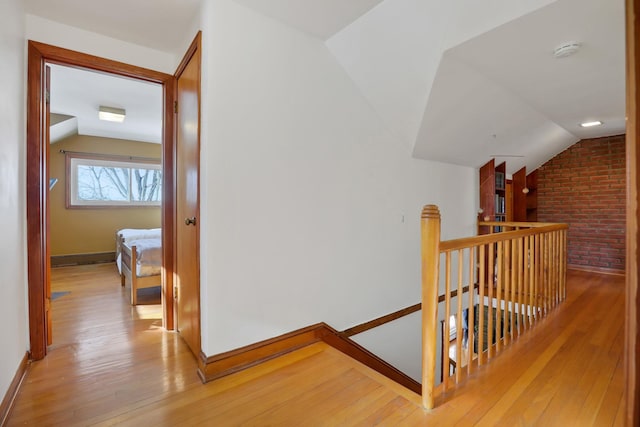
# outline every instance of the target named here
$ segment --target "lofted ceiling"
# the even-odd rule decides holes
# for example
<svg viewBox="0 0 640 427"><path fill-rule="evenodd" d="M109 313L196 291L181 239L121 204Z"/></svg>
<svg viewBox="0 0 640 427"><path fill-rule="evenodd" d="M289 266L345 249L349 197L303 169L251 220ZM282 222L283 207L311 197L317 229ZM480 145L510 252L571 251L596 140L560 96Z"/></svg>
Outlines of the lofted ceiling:
<svg viewBox="0 0 640 427"><path fill-rule="evenodd" d="M272 0L268 1L262 0L234 0L238 3L251 8L265 15L285 23L293 27L325 40L347 26L384 0Z"/></svg>
<svg viewBox="0 0 640 427"><path fill-rule="evenodd" d="M440 64L414 150L416 156L475 166L479 166L488 159L486 154L494 154L498 161L506 160L510 173L523 166L533 170L580 139L621 134L625 132L625 74L624 3L620 1L582 0L560 0L495 28L446 51ZM581 49L572 56L557 59L552 54L555 47L569 41L581 42ZM599 119L603 125L584 129L580 123ZM437 141L447 141L447 151L437 147Z"/></svg>
<svg viewBox="0 0 640 427"><path fill-rule="evenodd" d="M51 85L50 108L52 113L50 138L51 144L73 134L88 135L154 143L161 143L163 98L162 85L101 73L51 64ZM121 123L98 120L98 111L100 106L124 109L126 113L125 120Z"/></svg>
<svg viewBox="0 0 640 427"><path fill-rule="evenodd" d="M257 12L322 40L383 121L415 157L477 167L494 157L506 161L509 174L523 166L532 170L580 139L624 133L625 126L624 49L624 2L620 0L531 0L525 3L506 0L488 0L480 4L473 0L233 0ZM25 0L27 13L177 55L185 36L182 32L193 20L198 11L200 0L111 0L107 3L90 0ZM106 100L93 100L58 101L55 112L76 117L78 132L98 132L98 126L87 121ZM583 47L576 55L560 59L553 58L552 50L566 41L579 41ZM107 101L133 112L132 103L139 97L121 93L121 98ZM580 122L593 119L604 121L603 126L588 129L577 126ZM81 88L81 79L74 79L77 96L92 92ZM156 140L156 136L138 137L142 140ZM136 133L142 136L149 128Z"/></svg>
<svg viewBox="0 0 640 427"><path fill-rule="evenodd" d="M199 11L201 0L111 0L107 1L89 0L24 0L25 9L27 13L81 29L105 35L117 39L168 52L175 52L182 47L185 35L183 30L189 27Z"/></svg>

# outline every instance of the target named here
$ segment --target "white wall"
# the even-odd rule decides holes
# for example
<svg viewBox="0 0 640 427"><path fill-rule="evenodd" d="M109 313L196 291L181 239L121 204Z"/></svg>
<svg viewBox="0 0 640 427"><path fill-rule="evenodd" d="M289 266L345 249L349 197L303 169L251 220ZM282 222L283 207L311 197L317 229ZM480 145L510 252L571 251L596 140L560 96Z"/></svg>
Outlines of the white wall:
<svg viewBox="0 0 640 427"><path fill-rule="evenodd" d="M454 2L446 0L386 0L326 41L327 46L346 70L367 99L390 128L406 139L408 146L413 146L422 120L422 116L440 62L446 30L451 24Z"/></svg>
<svg viewBox="0 0 640 427"><path fill-rule="evenodd" d="M477 190L476 170L411 158L411 146L391 133L321 40L310 37L227 0L204 1L201 23L204 47L201 174L201 242L202 348L208 356L323 321L340 330L416 303L420 299L419 218L423 204L439 204L443 217L443 239L470 235L474 230ZM27 38L171 73L180 58L27 15Z"/></svg>
<svg viewBox="0 0 640 427"><path fill-rule="evenodd" d="M21 0L3 0L0 4L0 101L0 224L2 224L2 245L0 245L0 269L2 276L0 283L0 339L2 346L0 353L0 400L4 397L25 353L28 349L28 326L26 304L27 277L26 268L26 219L25 196L26 192L25 175L25 62L23 13Z"/></svg>
<svg viewBox="0 0 640 427"><path fill-rule="evenodd" d="M455 7L454 17L451 21L451 25L447 28L447 32L444 47L446 49L453 47L462 43L485 32L493 29L510 21L556 1L558 0L487 0L480 2L473 0L456 0Z"/></svg>
<svg viewBox="0 0 640 427"><path fill-rule="evenodd" d="M208 356L323 321L340 330L416 303L420 299L419 218L423 204L439 204L443 217L443 239L473 234L477 193L475 169L413 159L405 141L394 138L323 43L227 0L217 0L205 3L202 20L204 42L201 196L201 281L203 314L202 337L203 350Z"/></svg>
<svg viewBox="0 0 640 427"><path fill-rule="evenodd" d="M434 160L451 162L451 159L435 155L430 145L431 140L439 141L432 125L425 123L425 109L430 105L439 105L431 100L432 91L438 88L436 77L444 51L554 1L546 0L386 0L328 39L326 44L385 123L411 146L416 145L415 155ZM474 164L457 157L454 162L458 164Z"/></svg>
<svg viewBox="0 0 640 427"><path fill-rule="evenodd" d="M174 54L160 51L73 27L32 15L26 15L26 39L33 40L72 50L134 65L170 74L174 73L179 59Z"/></svg>

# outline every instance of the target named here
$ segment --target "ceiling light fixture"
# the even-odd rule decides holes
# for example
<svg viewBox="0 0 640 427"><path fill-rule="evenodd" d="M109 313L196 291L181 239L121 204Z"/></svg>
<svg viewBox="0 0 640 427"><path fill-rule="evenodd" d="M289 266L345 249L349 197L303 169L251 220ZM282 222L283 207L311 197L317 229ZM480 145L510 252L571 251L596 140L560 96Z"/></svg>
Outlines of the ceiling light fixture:
<svg viewBox="0 0 640 427"><path fill-rule="evenodd" d="M592 121L588 122L584 122L579 125L582 127L590 127L602 125L602 122L600 121Z"/></svg>
<svg viewBox="0 0 640 427"><path fill-rule="evenodd" d="M116 122L123 122L125 118L126 114L124 109L103 106L99 106L99 119L102 120Z"/></svg>
<svg viewBox="0 0 640 427"><path fill-rule="evenodd" d="M555 58L562 58L570 56L578 52L581 46L580 42L572 41L568 41L558 46L554 49L553 54Z"/></svg>

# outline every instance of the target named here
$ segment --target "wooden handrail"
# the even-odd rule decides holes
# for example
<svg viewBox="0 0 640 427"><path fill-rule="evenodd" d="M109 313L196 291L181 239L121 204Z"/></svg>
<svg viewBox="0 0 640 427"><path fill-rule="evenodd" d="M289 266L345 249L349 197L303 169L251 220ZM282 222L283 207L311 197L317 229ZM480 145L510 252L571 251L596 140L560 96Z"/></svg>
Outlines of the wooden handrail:
<svg viewBox="0 0 640 427"><path fill-rule="evenodd" d="M568 229L568 225L559 223L545 223L544 225L540 225L531 228L483 235L449 240L440 242L439 246L441 251L451 251L468 248L474 246L478 246L521 237L534 235L549 231L562 230ZM481 224L505 226L510 223L498 222L486 222Z"/></svg>
<svg viewBox="0 0 640 427"><path fill-rule="evenodd" d="M464 369L467 375L478 366L487 363L521 334L530 328L566 297L566 264L567 224L556 223L478 221L479 228L489 229L491 234L444 241L440 241L440 214L436 205L427 205L422 212L421 230L422 240L422 341L423 349L422 402L426 409L435 407L435 390L447 391L454 380L456 385L462 382ZM438 327L438 304L443 304L445 323L452 314L457 320L456 345L451 344L451 355L455 350L455 363L449 363L449 327ZM437 353L441 354L441 375L436 375ZM450 365L455 368L455 378L451 378ZM462 332L463 317L467 322L467 328ZM443 379L439 386L435 381L435 377ZM445 294L439 296L441 286ZM445 264L440 265L441 254Z"/></svg>
<svg viewBox="0 0 640 427"><path fill-rule="evenodd" d="M554 223L532 222L515 222L493 221L479 221L477 226L500 226L518 228L518 227L523 228L532 228L545 227L549 225L555 225L563 223Z"/></svg>

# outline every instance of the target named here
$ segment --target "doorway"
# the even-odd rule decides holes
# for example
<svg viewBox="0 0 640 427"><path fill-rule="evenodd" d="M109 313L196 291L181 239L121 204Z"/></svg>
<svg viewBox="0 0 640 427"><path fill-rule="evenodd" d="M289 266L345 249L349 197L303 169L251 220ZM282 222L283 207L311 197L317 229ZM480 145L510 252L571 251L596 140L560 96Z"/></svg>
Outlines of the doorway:
<svg viewBox="0 0 640 427"><path fill-rule="evenodd" d="M161 85L163 102L162 156L164 173L162 174L163 200L161 226L163 230L162 247L163 270L162 279L162 296L164 327L170 330L174 328L173 303L173 285L172 268L173 264L174 184L174 116L173 112L174 98L174 80L173 76L36 42L30 41L28 47L27 141L27 224L30 342L32 360L42 359L47 354L47 345L51 332L51 321L48 311L50 306L49 221L49 144L47 107L49 98L46 69L47 64L56 64L101 73L106 73Z"/></svg>

